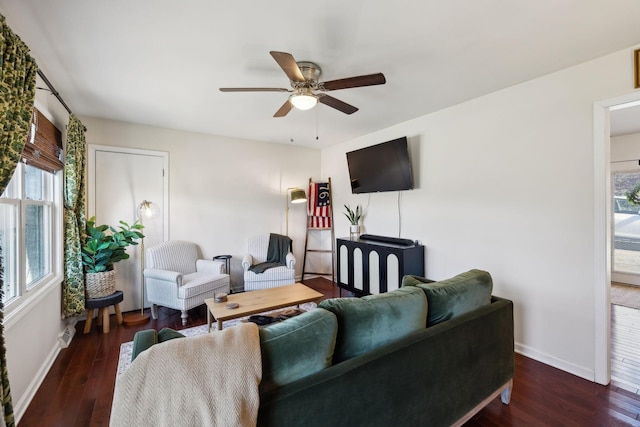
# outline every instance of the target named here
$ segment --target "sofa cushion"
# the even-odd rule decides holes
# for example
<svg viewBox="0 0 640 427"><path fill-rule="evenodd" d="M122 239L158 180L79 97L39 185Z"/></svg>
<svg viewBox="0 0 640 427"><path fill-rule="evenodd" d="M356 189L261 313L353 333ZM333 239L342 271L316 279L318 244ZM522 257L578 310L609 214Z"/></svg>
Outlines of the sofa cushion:
<svg viewBox="0 0 640 427"><path fill-rule="evenodd" d="M323 301L318 305L336 314L338 321L338 332L333 362L337 363L359 355L401 338L415 331L425 328L428 305L424 292L415 287L399 288L387 293L366 296L361 298L336 298Z"/></svg>
<svg viewBox="0 0 640 427"><path fill-rule="evenodd" d="M482 306L490 304L492 291L492 279L489 273L485 271L474 269L445 280L435 282L421 277L409 275L403 277L402 286L415 286L421 288L425 292L428 302L428 309L427 326L431 326L458 316Z"/></svg>
<svg viewBox="0 0 640 427"><path fill-rule="evenodd" d="M318 308L269 326L259 330L261 344L263 376L260 386L261 392L283 385L324 369L331 365L334 350L337 331L337 321L335 315L326 310Z"/></svg>

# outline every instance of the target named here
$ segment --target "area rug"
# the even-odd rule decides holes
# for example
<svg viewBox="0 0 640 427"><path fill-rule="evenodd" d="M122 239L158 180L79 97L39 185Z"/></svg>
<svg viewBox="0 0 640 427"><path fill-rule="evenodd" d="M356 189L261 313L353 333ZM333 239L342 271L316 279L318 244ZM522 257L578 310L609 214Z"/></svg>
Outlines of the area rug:
<svg viewBox="0 0 640 427"><path fill-rule="evenodd" d="M611 303L617 305L638 309L640 309L640 287L621 284L612 282L611 287Z"/></svg>
<svg viewBox="0 0 640 427"><path fill-rule="evenodd" d="M121 344L117 371L117 375L119 375L127 369L131 362L131 358L133 345L132 341ZM208 329L207 324L179 330L180 333L188 337L202 335L208 333ZM246 322L249 316L223 322L223 329L231 327L241 322ZM301 304L300 307L303 311L308 311L316 307L316 303L311 302L309 303ZM267 314L283 310L285 309L280 309L276 310L270 311L261 314ZM212 333L215 333L215 322L212 327Z"/></svg>

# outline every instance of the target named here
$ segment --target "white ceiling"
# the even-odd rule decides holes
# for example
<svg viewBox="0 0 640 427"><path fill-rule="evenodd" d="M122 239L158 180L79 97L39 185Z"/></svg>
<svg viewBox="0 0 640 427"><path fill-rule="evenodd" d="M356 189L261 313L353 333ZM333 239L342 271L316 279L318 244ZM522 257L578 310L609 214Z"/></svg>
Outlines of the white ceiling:
<svg viewBox="0 0 640 427"><path fill-rule="evenodd" d="M247 139L320 147L348 140L440 109L640 43L640 0L562 0L397 0L393 1L335 0L308 2L281 0L244 0L226 1L122 0L100 1L72 0L0 0L0 10L13 30L26 42L44 73L76 114ZM331 95L361 109L350 116L322 105L306 112L294 110L285 118L271 117L286 99L287 93L221 93L217 88L242 86L289 87L288 79L269 54L270 50L289 52L297 59L315 61L323 70L323 81L379 72L386 74L386 85L332 91Z"/></svg>

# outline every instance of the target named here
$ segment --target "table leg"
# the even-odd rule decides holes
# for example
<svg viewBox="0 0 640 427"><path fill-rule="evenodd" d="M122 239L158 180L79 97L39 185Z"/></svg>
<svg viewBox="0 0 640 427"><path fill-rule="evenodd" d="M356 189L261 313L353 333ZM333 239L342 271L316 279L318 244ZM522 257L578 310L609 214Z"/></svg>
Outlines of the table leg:
<svg viewBox="0 0 640 427"><path fill-rule="evenodd" d="M209 309L207 307L207 315L208 333L212 332L211 331L211 313Z"/></svg>
<svg viewBox="0 0 640 427"><path fill-rule="evenodd" d="M217 322L217 330L220 331L222 330L222 322L223 321L219 320Z"/></svg>

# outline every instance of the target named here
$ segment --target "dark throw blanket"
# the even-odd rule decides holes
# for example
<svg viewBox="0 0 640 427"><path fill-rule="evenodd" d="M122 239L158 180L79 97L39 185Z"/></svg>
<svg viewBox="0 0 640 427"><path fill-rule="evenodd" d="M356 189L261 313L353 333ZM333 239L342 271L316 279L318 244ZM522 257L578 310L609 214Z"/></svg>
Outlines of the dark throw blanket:
<svg viewBox="0 0 640 427"><path fill-rule="evenodd" d="M249 268L249 270L257 274L262 273L267 270L267 269L286 265L286 257L288 253L292 251L292 240L287 236L271 233L269 239L269 243L267 253L267 258L265 262L254 265Z"/></svg>

